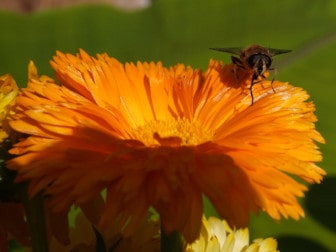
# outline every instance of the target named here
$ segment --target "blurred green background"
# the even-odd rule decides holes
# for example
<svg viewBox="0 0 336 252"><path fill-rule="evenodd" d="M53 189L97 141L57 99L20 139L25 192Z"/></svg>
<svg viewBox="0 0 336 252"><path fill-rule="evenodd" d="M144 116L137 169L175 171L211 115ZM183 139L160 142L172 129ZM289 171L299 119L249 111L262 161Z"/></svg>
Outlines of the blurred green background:
<svg viewBox="0 0 336 252"><path fill-rule="evenodd" d="M320 165L329 173L322 184L312 186L302 202L306 212L306 218L299 221L283 220L279 224L263 214L252 218L250 229L251 238L275 236L278 240L280 251L336 251L336 159L336 87L335 83L336 73L336 0L309 1L305 0L257 0L253 1L247 0L157 0L147 9L134 12L127 12L108 6L99 6L85 5L68 8L49 10L28 14L22 14L6 11L0 11L0 74L11 73L21 87L26 85L28 60L33 59L41 74L53 75L48 62L57 50L74 53L78 52L78 48L82 48L91 54L106 52L122 61L161 61L167 66L180 62L196 68L206 69L210 58L220 59L230 63L230 55L209 50L208 47L221 47L244 46L254 43L274 48L292 49L293 52L276 57L274 63L278 70L276 78L302 87L308 91L316 105L318 118L317 128L326 139L326 145L320 146L325 159Z"/></svg>

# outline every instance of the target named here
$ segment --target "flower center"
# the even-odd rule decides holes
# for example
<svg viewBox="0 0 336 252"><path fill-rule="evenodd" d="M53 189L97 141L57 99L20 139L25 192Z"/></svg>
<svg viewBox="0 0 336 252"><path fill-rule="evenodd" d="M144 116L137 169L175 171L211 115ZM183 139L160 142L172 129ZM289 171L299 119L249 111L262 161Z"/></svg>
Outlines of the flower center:
<svg viewBox="0 0 336 252"><path fill-rule="evenodd" d="M191 145L197 145L209 141L211 141L214 133L203 126L197 121L191 121L185 118L180 118L176 119L172 118L167 120L160 120L147 122L147 123L132 130L132 134L134 138L142 142L147 146L160 145L170 146Z"/></svg>

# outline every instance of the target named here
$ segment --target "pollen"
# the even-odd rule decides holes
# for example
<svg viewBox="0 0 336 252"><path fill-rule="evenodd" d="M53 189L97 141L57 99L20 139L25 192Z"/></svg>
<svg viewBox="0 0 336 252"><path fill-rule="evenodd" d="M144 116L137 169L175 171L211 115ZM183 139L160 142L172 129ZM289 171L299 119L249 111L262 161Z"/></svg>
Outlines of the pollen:
<svg viewBox="0 0 336 252"><path fill-rule="evenodd" d="M187 146L196 145L209 141L213 139L214 132L207 129L203 126L197 121L192 121L188 119L184 118L172 118L165 120L156 120L150 121L143 125L133 129L132 134L134 138L142 142L147 146L154 146L161 145L176 146L183 145Z"/></svg>

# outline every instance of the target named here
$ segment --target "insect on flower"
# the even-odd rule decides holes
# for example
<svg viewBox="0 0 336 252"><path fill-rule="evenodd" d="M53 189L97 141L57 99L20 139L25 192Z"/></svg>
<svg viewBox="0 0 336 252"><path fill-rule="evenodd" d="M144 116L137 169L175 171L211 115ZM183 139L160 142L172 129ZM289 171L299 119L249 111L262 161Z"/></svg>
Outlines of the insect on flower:
<svg viewBox="0 0 336 252"><path fill-rule="evenodd" d="M239 55L239 57L231 56L232 63L235 65L235 73L238 79L237 68L254 72L251 79L251 83L249 88L252 100L252 106L254 101L253 92L253 85L267 78L264 73L271 70L276 71L276 69L271 67L272 61L272 57L276 55L290 52L291 50L280 49L266 48L259 45L251 45L245 48L240 47L224 48L210 48L210 49L229 53ZM274 76L271 82L272 89L274 93L275 91L273 87Z"/></svg>

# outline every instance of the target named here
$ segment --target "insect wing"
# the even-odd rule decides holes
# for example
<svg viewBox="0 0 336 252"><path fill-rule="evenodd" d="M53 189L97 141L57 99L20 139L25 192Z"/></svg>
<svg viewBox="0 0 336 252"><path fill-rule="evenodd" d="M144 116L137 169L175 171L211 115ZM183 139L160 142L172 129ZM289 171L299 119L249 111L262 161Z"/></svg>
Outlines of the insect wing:
<svg viewBox="0 0 336 252"><path fill-rule="evenodd" d="M277 55L291 52L292 50L281 49L267 48L267 49L272 56L273 56Z"/></svg>
<svg viewBox="0 0 336 252"><path fill-rule="evenodd" d="M232 54L240 55L243 49L244 51L244 48L242 47L232 47L230 48L209 48L212 50L224 52Z"/></svg>

